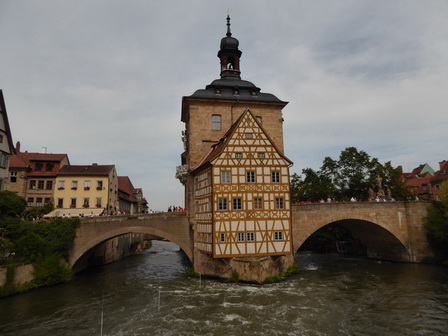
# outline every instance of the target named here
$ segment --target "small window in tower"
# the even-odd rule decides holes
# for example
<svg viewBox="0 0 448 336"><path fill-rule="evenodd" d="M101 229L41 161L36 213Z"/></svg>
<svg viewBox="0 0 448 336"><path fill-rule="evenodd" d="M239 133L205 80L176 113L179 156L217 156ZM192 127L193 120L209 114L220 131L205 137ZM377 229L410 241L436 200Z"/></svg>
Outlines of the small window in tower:
<svg viewBox="0 0 448 336"><path fill-rule="evenodd" d="M235 153L235 158L239 158L237 159L243 158L243 153L239 152Z"/></svg>
<svg viewBox="0 0 448 336"><path fill-rule="evenodd" d="M245 133L245 138L248 139L253 139L253 133Z"/></svg>
<svg viewBox="0 0 448 336"><path fill-rule="evenodd" d="M211 129L217 131L223 130L222 129L222 120L221 115L217 114L213 114L215 115L212 115L211 124Z"/></svg>
<svg viewBox="0 0 448 336"><path fill-rule="evenodd" d="M256 119L261 126L263 124L263 120L261 116L256 116Z"/></svg>

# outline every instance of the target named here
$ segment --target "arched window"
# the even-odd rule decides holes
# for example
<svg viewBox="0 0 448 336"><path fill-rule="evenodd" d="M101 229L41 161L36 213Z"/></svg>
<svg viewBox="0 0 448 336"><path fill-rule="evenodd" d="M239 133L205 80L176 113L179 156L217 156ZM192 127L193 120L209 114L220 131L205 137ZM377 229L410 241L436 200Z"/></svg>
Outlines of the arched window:
<svg viewBox="0 0 448 336"><path fill-rule="evenodd" d="M222 128L222 124L221 115L215 114L213 116L212 114L211 125L211 129L213 130L220 131Z"/></svg>

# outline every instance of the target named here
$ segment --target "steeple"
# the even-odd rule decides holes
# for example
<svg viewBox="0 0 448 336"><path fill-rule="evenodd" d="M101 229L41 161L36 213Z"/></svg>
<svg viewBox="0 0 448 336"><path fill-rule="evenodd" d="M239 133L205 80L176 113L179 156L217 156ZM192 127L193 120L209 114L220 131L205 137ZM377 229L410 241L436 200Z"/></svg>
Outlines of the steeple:
<svg viewBox="0 0 448 336"><path fill-rule="evenodd" d="M236 38L232 37L230 26L230 17L231 16L227 15L227 31L226 36L221 39L220 49L217 56L220 58L221 71L220 74L221 78L226 77L235 77L240 78L240 59L242 52L238 48L239 42Z"/></svg>

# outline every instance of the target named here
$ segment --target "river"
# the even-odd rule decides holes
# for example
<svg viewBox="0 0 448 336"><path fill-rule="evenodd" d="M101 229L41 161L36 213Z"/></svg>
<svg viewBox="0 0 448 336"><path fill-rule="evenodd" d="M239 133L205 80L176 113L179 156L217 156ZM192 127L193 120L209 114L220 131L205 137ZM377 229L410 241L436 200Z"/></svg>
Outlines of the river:
<svg viewBox="0 0 448 336"><path fill-rule="evenodd" d="M332 255L320 255L306 252L296 255L296 261L301 267L301 272L281 283L263 286L246 284L226 283L211 279L195 278L185 276L186 262L175 244L154 240L152 248L142 255L130 257L119 262L89 270L80 274L70 283L36 290L0 300L0 335L67 336L101 335L117 336L164 335L208 335L213 336L230 335L329 335L333 336L344 335L448 335L448 269L435 266L381 262L364 259L348 258Z"/></svg>

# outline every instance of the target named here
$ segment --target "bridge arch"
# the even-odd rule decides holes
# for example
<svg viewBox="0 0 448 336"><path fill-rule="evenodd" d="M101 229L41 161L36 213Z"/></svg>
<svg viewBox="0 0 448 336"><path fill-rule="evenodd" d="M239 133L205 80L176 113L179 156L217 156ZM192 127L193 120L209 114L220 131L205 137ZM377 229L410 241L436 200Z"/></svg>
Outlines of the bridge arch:
<svg viewBox="0 0 448 336"><path fill-rule="evenodd" d="M320 223L315 227L315 231L304 236L302 242L298 244L296 252L300 249L305 242L321 229L333 225L338 225L350 231L354 237L362 243L366 248L367 256L371 258L395 261L402 261L407 262L411 261L411 256L404 242L399 239L396 235L387 228L382 225L364 219L354 218L347 218L345 219L336 220L329 223Z"/></svg>
<svg viewBox="0 0 448 336"><path fill-rule="evenodd" d="M342 202L338 203L325 203L296 205L292 207L292 222L294 245L294 251L297 251L310 236L322 227L335 223L346 228L367 247L369 256L376 258L398 261L408 261L413 262L420 261L426 256L431 255L422 223L422 218L427 214L427 204L420 202Z"/></svg>
<svg viewBox="0 0 448 336"><path fill-rule="evenodd" d="M173 215L146 215L134 218L124 217L109 217L89 219L82 220L70 255L69 262L72 267L89 251L100 244L110 239L130 233L150 234L167 240L179 246L187 256L192 263L193 259L192 241L190 238L190 229L185 214L177 214Z"/></svg>

